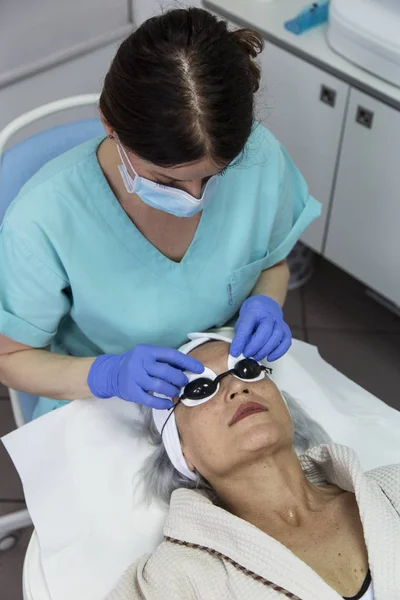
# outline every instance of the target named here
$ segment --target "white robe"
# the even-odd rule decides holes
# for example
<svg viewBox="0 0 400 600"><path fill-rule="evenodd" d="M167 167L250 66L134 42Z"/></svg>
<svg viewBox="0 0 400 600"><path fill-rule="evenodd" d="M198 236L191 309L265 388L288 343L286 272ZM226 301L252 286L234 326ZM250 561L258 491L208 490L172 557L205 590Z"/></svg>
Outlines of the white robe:
<svg viewBox="0 0 400 600"><path fill-rule="evenodd" d="M107 600L278 600L286 597L298 600L338 600L342 597L328 585L317 573L282 544L249 523L216 506L202 492L180 489L173 493L168 517L164 529L165 540L152 555L146 555L129 568ZM387 466L364 473L354 451L344 446L329 444L313 448L300 458L305 475L313 483L329 482L355 494L362 522L376 600L400 600L400 465Z"/></svg>

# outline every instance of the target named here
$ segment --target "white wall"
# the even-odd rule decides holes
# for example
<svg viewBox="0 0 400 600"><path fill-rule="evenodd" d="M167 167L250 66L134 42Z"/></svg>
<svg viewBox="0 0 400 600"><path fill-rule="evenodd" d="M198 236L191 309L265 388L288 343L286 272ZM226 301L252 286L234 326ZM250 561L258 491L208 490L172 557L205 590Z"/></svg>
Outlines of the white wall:
<svg viewBox="0 0 400 600"><path fill-rule="evenodd" d="M48 102L71 95L96 92L101 90L103 78L122 38L120 40L78 57L4 87L0 87L0 130L14 118L29 110ZM186 6L202 7L202 0L181 0L177 2L169 0L131 0L134 24L138 25L151 16L159 13L164 9ZM45 126L56 124L96 114L93 109L84 108L51 117L45 122ZM12 144L44 128L44 123L40 122L13 138Z"/></svg>
<svg viewBox="0 0 400 600"><path fill-rule="evenodd" d="M128 8L132 0L0 0L0 87L4 87L46 69L83 55L88 52L111 43L128 33L130 20Z"/></svg>
<svg viewBox="0 0 400 600"><path fill-rule="evenodd" d="M138 25L147 19L162 12L164 10L175 8L179 8L187 6L191 6L202 7L202 0L181 0L177 1L171 0L132 0L132 7L134 23Z"/></svg>
<svg viewBox="0 0 400 600"><path fill-rule="evenodd" d="M71 95L86 93L101 92L103 79L120 42L106 46L86 55L38 74L33 77L22 80L12 85L0 89L0 130L14 118L28 111L45 103ZM68 115L62 114L50 118L46 122L46 126L95 115L97 113L95 109L82 108L69 111ZM24 128L24 135L16 136L12 139L12 144L18 141L23 137L27 137L43 128L43 122L39 122L30 128Z"/></svg>

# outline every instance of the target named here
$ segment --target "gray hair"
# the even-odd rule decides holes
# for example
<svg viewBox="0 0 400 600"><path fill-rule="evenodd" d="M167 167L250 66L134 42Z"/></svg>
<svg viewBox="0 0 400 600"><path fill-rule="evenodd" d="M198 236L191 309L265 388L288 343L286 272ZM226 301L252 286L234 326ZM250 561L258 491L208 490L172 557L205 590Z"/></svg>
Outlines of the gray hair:
<svg viewBox="0 0 400 600"><path fill-rule="evenodd" d="M177 471L171 463L163 445L161 437L153 421L152 410L144 406L140 406L143 418L135 433L144 436L155 448L153 454L149 457L141 471L141 475L144 479L147 499L156 497L169 505L171 494L175 489L182 488L203 490L216 501L215 492L207 481L197 472L197 481L190 480ZM294 440L293 447L299 457L312 447L332 441L330 437L323 427L313 420L295 399L287 393L283 392L294 426Z"/></svg>

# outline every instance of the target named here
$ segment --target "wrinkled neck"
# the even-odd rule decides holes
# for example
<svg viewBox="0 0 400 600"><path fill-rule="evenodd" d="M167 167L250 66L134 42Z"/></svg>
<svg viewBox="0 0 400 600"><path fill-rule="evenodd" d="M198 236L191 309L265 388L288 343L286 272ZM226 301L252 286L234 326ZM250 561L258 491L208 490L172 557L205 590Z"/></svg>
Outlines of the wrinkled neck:
<svg viewBox="0 0 400 600"><path fill-rule="evenodd" d="M267 532L284 524L295 527L302 526L320 506L323 500L321 490L309 482L302 471L300 463L293 449L287 449L244 466L225 477L212 482L213 486L221 501L221 506L233 514L245 520Z"/></svg>

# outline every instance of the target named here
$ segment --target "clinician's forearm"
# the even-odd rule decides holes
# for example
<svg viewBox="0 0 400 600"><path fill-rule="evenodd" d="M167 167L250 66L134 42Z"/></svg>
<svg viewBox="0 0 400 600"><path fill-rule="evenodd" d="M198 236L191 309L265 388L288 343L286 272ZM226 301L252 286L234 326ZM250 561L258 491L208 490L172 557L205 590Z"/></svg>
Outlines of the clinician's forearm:
<svg viewBox="0 0 400 600"><path fill-rule="evenodd" d="M77 358L53 354L45 350L37 349L28 349L0 356L0 381L7 386L14 389L32 394L60 400L72 400L92 396L87 384L88 372L95 358Z"/></svg>
<svg viewBox="0 0 400 600"><path fill-rule="evenodd" d="M262 272L251 294L252 295L257 295L259 294L271 297L283 307L286 298L290 276L289 268L286 260Z"/></svg>

